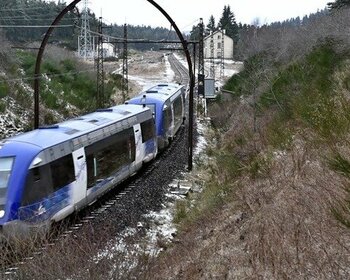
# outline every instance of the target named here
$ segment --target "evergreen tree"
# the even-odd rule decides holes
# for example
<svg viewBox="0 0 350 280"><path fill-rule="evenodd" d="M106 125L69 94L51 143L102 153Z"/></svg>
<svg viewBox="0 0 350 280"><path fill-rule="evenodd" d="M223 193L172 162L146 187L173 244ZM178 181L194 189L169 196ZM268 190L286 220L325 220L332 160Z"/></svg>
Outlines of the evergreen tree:
<svg viewBox="0 0 350 280"><path fill-rule="evenodd" d="M210 33L215 31L217 28L216 29L215 19L213 15L211 15L209 19L209 22L206 27L206 34L210 34Z"/></svg>
<svg viewBox="0 0 350 280"><path fill-rule="evenodd" d="M231 10L230 6L228 5L226 6L225 4L223 11L223 13L218 25L220 29L225 29L226 31L226 35L230 37L234 40L235 44L236 42L237 44L238 38L239 29L235 19L234 13Z"/></svg>
<svg viewBox="0 0 350 280"><path fill-rule="evenodd" d="M193 26L191 31L190 34L190 40L199 40L200 36L200 29L199 25L194 25L196 26Z"/></svg>
<svg viewBox="0 0 350 280"><path fill-rule="evenodd" d="M329 9L332 10L340 9L346 7L350 6L350 0L336 0L335 2L331 2L327 4Z"/></svg>

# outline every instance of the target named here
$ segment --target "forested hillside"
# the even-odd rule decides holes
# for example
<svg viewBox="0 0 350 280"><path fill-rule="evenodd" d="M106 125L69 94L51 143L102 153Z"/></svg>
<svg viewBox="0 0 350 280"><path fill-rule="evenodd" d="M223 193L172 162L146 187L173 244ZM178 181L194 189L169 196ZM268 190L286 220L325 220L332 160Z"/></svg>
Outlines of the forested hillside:
<svg viewBox="0 0 350 280"><path fill-rule="evenodd" d="M39 27L42 26L49 26L57 16L66 6L69 2L60 1L57 3L53 1L35 0L0 0L0 24L7 39L15 44L23 44L41 40L48 27ZM60 22L60 27L55 30L53 35L50 39L50 42L63 46L66 46L73 50L77 49L77 37L81 32L81 11L76 9L66 15ZM131 39L140 39L159 40L174 39L175 32L164 28L153 28L147 25L139 26L128 25L128 37ZM119 38L123 37L124 27L114 24L108 24L104 23L105 29L105 33ZM93 12L89 11L89 16L90 28L92 32L97 32L98 28L98 18ZM143 50L153 48L157 45L141 44L134 44L129 47Z"/></svg>

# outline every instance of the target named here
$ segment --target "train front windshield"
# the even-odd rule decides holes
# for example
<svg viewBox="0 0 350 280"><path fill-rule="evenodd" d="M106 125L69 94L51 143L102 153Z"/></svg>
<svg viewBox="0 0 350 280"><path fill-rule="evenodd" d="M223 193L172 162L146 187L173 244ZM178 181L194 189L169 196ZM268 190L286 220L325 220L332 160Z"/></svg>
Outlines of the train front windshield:
<svg viewBox="0 0 350 280"><path fill-rule="evenodd" d="M13 157L8 157L6 158L0 158L0 218L5 215L4 214L4 209L6 198L7 191L9 178L11 173L12 168L14 159Z"/></svg>

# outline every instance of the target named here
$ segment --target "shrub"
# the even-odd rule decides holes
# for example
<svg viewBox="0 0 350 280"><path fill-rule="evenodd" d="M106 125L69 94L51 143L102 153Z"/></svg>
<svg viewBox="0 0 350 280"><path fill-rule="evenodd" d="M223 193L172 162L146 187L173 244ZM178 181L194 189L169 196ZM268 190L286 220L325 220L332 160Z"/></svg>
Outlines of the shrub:
<svg viewBox="0 0 350 280"><path fill-rule="evenodd" d="M7 96L9 91L9 87L6 81L2 80L0 80L0 98L3 98Z"/></svg>
<svg viewBox="0 0 350 280"><path fill-rule="evenodd" d="M4 101L0 100L0 112L4 113L6 109L6 103Z"/></svg>
<svg viewBox="0 0 350 280"><path fill-rule="evenodd" d="M350 178L350 161L348 160L338 153L337 154L332 157L333 158L328 159L328 164L330 168L334 171L335 171L348 178Z"/></svg>

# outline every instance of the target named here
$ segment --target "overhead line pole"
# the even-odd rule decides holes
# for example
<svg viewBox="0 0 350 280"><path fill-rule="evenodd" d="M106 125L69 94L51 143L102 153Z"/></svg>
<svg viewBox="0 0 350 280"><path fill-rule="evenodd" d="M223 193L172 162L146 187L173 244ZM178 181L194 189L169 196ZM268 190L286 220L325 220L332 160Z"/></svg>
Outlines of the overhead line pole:
<svg viewBox="0 0 350 280"><path fill-rule="evenodd" d="M192 170L193 144L193 105L194 77L192 69L192 63L190 54L187 47L187 43L178 27L172 19L161 6L158 5L155 1L151 0L146 0L151 4L159 10L167 19L171 24L176 32L179 38L184 49L187 61L190 80L189 105L189 121L188 144L188 170ZM37 57L34 75L34 109L35 113L34 120L34 128L39 128L39 79L41 62L44 50L49 38L55 27L59 22L65 14L74 9L75 7L81 0L73 0L68 6L63 9L53 22L46 33L41 44Z"/></svg>

